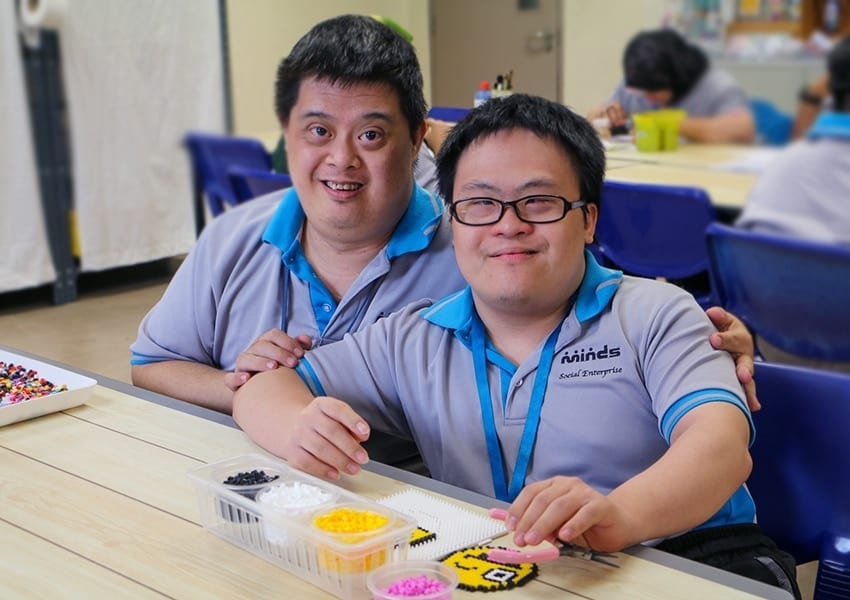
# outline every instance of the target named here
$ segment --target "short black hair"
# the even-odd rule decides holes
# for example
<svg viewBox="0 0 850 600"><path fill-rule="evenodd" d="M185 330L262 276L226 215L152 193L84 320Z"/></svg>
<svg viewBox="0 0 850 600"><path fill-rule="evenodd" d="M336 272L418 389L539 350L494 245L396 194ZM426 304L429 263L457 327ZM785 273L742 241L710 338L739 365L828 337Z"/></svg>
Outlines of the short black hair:
<svg viewBox="0 0 850 600"><path fill-rule="evenodd" d="M442 147L437 158L437 169L439 189L447 204L453 202L453 188L459 159L465 150L476 140L507 130L527 130L544 139L551 139L562 148L570 158L572 168L579 181L581 199L590 204L599 205L605 172L605 151L599 136L587 120L562 104L539 97L525 94L513 94L491 100L474 109L453 127Z"/></svg>
<svg viewBox="0 0 850 600"><path fill-rule="evenodd" d="M345 85L364 83L387 83L398 95L402 111L410 128L411 139L415 139L417 132L427 113L427 105L424 98L422 72L413 46L389 27L368 16L356 15L342 15L318 23L296 43L289 55L283 59L278 67L274 98L276 115L281 125L288 122L292 108L297 101L301 82L310 77Z"/></svg>
<svg viewBox="0 0 850 600"><path fill-rule="evenodd" d="M850 112L850 36L846 36L831 49L827 60L828 64L829 82L830 90L832 94L836 110Z"/></svg>
<svg viewBox="0 0 850 600"><path fill-rule="evenodd" d="M672 101L676 102L682 98L693 88L709 67L709 62L705 53L698 47L688 42L684 37L674 30L667 28L640 32L631 39L624 50L623 59L624 80L627 86L641 90L653 91L670 90L673 96Z"/></svg>

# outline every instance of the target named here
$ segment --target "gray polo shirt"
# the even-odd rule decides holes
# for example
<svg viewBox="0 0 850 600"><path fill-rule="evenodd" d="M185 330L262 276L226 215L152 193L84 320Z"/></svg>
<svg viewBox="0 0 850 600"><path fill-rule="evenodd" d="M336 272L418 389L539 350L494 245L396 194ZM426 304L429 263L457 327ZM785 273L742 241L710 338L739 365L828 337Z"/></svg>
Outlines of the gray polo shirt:
<svg viewBox="0 0 850 600"><path fill-rule="evenodd" d="M189 360L232 371L237 358L258 336L272 328L281 328L290 335L308 334L317 345L335 341L418 299L437 299L465 285L458 271L451 245L450 230L441 199L415 186L409 206L387 245L364 269L338 304L314 272L301 251L300 234L304 216L295 188L260 197L226 212L208 223L196 245L175 274L163 296L141 322L137 339L131 346L133 365L169 360Z"/></svg>
<svg viewBox="0 0 850 600"><path fill-rule="evenodd" d="M715 116L738 110L749 110L749 103L746 93L730 74L719 69L710 67L695 85L690 92L669 108L683 108L690 117L708 117ZM653 104L646 100L641 93L626 88L622 81L617 87L609 100L617 101L628 115L659 109L663 108Z"/></svg>
<svg viewBox="0 0 850 600"><path fill-rule="evenodd" d="M761 175L748 197L745 207L735 224L740 227L762 232L787 235L809 240L850 246L850 113L825 113L820 115L804 139L793 143L785 148Z"/></svg>
<svg viewBox="0 0 850 600"><path fill-rule="evenodd" d="M693 408L707 402L730 402L750 418L730 355L713 349L708 340L713 326L691 295L670 284L631 277L601 267L586 252L587 270L575 304L559 328L536 440L525 484L563 474L578 477L605 494L655 463L669 447L671 433L681 417ZM476 316L468 287L429 306L420 302L334 344L309 352L296 370L316 395L330 395L345 400L376 429L414 438L434 478L493 497L494 491L476 381L472 347ZM517 368L488 343L486 352L490 397L506 472L513 472L543 345ZM743 486L705 526L754 521L754 504Z"/></svg>

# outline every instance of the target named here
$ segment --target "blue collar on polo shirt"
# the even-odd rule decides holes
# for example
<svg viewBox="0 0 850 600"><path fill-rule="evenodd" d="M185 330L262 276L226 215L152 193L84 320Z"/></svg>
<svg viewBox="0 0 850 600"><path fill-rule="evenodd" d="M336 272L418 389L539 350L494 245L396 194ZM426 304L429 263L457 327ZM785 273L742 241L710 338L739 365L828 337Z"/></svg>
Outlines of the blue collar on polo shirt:
<svg viewBox="0 0 850 600"><path fill-rule="evenodd" d="M444 210L443 202L431 194L415 184L409 205L395 229L387 247L387 259L392 259L407 253L420 251L427 248L436 232ZM299 234L305 218L298 194L294 188L289 188L269 222L262 236L263 241L279 248L283 253L283 258L287 265L302 260L303 255L300 249Z"/></svg>
<svg viewBox="0 0 850 600"><path fill-rule="evenodd" d="M601 267L589 251L585 249L586 271L579 288L575 309L576 318L580 322L588 321L599 315L610 303L619 286L623 276L621 271ZM462 290L447 296L422 312L422 317L433 324L455 331L455 335L468 347L470 347L472 320L475 313L471 288L467 286Z"/></svg>
<svg viewBox="0 0 850 600"><path fill-rule="evenodd" d="M835 139L850 140L850 113L836 112L825 112L818 116L815 122L808 132L806 138L811 139L831 138Z"/></svg>

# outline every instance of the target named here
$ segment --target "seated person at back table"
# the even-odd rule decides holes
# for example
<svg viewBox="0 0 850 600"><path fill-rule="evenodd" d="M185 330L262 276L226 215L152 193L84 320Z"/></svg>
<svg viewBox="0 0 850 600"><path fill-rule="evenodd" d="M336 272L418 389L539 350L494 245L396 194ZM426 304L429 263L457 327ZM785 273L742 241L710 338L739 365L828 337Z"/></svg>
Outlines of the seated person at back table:
<svg viewBox="0 0 850 600"><path fill-rule="evenodd" d="M386 26L369 17L346 15L320 22L302 38L279 66L276 87L276 110L286 143L293 188L250 201L211 220L158 303L141 322L138 337L131 347L133 384L230 414L232 392L252 374L284 365L294 366L306 347L331 343L418 299L441 297L464 286L451 247L450 232L442 201L414 184L413 167L425 129L426 105L422 90L422 75L412 46ZM751 338L742 323L718 307L708 313L721 332L711 333L711 343L734 353L751 405L756 406ZM397 465L414 447L387 449L381 460Z"/></svg>
<svg viewBox="0 0 850 600"><path fill-rule="evenodd" d="M299 469L327 478L356 473L369 457L360 444L376 429L414 438L434 478L512 503L506 523L518 545L537 544L552 532L562 539L606 551L667 537L658 547L775 584L794 581L794 562L758 530L752 498L743 485L752 468L748 448L754 430L731 357L712 348L707 338L714 327L690 294L671 284L628 276L599 266L584 246L593 240L605 167L603 147L590 123L561 104L517 93L475 109L453 128L438 158L439 183L449 209L456 259L468 286L435 302L416 303L334 343L307 352L296 369L282 368L255 375L234 394L234 418L254 441ZM720 541L724 552L709 551L709 540Z"/></svg>
<svg viewBox="0 0 850 600"><path fill-rule="evenodd" d="M850 248L850 35L834 46L827 58L829 91L832 97L832 109L820 113L804 138L784 147L760 176L748 197L742 213L735 222L735 226L755 231L783 235ZM832 362L807 359L783 352L759 338L759 347L766 360L850 372L850 362Z"/></svg>
<svg viewBox="0 0 850 600"><path fill-rule="evenodd" d="M623 57L624 79L619 84L608 101L590 111L588 119L609 118L611 127L623 126L632 114L664 108L684 109L688 115L680 123L680 136L694 142L719 143L752 143L755 138L755 124L746 94L729 73L711 66L709 59L703 51L671 28L640 32L632 38L626 47Z"/></svg>
<svg viewBox="0 0 850 600"><path fill-rule="evenodd" d="M832 99L832 110L823 112L818 116L804 138L785 147L758 178L735 225L743 228L839 245L850 248L850 35L834 46L827 59L829 88Z"/></svg>

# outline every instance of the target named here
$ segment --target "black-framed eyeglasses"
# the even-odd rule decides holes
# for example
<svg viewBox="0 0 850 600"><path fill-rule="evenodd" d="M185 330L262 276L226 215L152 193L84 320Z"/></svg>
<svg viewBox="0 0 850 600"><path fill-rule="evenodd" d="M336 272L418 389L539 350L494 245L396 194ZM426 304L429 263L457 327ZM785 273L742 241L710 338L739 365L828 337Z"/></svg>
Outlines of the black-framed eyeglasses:
<svg viewBox="0 0 850 600"><path fill-rule="evenodd" d="M539 224L552 223L563 219L570 210L587 206L584 200L570 201L559 195L535 194L507 202L487 197L474 197L461 199L453 202L448 207L452 217L461 223L470 226L482 226L494 224L501 220L507 207L512 207L520 220L528 223Z"/></svg>

